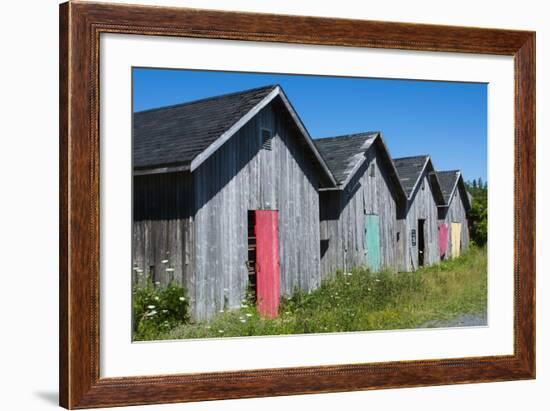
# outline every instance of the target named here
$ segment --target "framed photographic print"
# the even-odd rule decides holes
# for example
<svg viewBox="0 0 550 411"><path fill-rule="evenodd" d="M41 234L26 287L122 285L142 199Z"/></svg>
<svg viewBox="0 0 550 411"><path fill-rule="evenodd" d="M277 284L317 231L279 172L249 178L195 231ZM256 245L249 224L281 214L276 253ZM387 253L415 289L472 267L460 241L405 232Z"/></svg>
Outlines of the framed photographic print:
<svg viewBox="0 0 550 411"><path fill-rule="evenodd" d="M60 404L69 409L524 379L535 378L535 36L533 32L139 6L71 2L60 5Z"/></svg>

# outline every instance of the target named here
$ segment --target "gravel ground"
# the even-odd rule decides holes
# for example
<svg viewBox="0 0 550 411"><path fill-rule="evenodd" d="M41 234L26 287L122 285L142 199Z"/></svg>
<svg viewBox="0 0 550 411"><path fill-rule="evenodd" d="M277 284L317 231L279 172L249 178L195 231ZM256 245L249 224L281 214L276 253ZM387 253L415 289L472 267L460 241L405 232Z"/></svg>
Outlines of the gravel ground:
<svg viewBox="0 0 550 411"><path fill-rule="evenodd" d="M456 317L454 319L443 321L435 320L437 321L430 321L421 325L419 328L434 328L457 327L487 326L487 313L480 313L478 314L463 314Z"/></svg>

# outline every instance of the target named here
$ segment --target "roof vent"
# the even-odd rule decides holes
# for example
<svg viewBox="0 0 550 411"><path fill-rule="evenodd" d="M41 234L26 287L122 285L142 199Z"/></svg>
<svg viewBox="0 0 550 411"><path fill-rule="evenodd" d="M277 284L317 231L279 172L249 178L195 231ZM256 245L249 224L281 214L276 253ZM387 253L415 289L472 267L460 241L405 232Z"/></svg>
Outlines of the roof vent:
<svg viewBox="0 0 550 411"><path fill-rule="evenodd" d="M272 141L273 137L270 129L263 129L261 130L262 142L262 149L267 150L272 150Z"/></svg>

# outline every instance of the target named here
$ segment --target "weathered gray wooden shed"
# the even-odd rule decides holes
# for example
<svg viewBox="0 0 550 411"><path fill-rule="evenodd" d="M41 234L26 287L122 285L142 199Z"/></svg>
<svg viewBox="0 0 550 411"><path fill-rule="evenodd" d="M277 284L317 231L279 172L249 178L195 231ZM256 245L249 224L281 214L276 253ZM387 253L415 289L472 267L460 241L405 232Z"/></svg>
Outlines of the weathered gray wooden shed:
<svg viewBox="0 0 550 411"><path fill-rule="evenodd" d="M440 183L444 197L445 203L438 206L439 218L440 254L441 259L457 257L468 248L470 240L468 222L468 212L471 206L470 199L460 170L451 170L449 171L438 171L437 176Z"/></svg>
<svg viewBox="0 0 550 411"><path fill-rule="evenodd" d="M289 295L296 287L309 292L320 284L319 188L335 186L335 180L280 86L269 86L260 88L142 112L135 113L133 130L134 204L133 258L136 279L148 273L158 282L164 284L172 280L182 283L187 288L193 317L198 320L206 319L218 311L238 307L249 289L262 281L259 270L272 276L260 287L272 287L264 299L278 302L279 293ZM257 250L256 235L262 234L262 250ZM259 254L271 260L262 262L255 261ZM255 226L258 221L268 221L265 227ZM271 316L276 308L271 306L266 312Z"/></svg>
<svg viewBox="0 0 550 411"><path fill-rule="evenodd" d="M400 260L399 271L415 271L421 266L434 264L440 261L439 250L438 223L438 205L444 204L443 194L430 157L425 155L393 159L407 197L407 205L402 213L398 215L398 229Z"/></svg>
<svg viewBox="0 0 550 411"><path fill-rule="evenodd" d="M338 187L320 189L321 271L324 276L334 272L339 269L344 271L355 267L366 266L374 272L384 268L396 271L398 267L398 257L396 235L396 223L398 210L406 206L406 196L395 167L379 131L319 139L314 141L338 183Z"/></svg>

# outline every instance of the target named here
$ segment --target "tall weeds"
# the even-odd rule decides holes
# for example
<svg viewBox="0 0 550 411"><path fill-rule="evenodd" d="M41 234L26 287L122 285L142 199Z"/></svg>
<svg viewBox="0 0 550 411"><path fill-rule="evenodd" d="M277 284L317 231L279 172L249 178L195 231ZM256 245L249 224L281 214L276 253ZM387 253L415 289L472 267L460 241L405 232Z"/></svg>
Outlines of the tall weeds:
<svg viewBox="0 0 550 411"><path fill-rule="evenodd" d="M429 321L444 321L465 313L485 313L487 308L487 249L472 246L469 251L457 259L449 260L413 273L372 273L365 269L355 269L348 272L338 272L324 281L318 289L308 294L297 290L292 297L282 299L278 318L270 320L261 318L257 313L253 302L244 300L240 308L220 313L208 322L195 324L181 324L168 331L162 330L151 339L170 339L320 333L415 328Z"/></svg>

